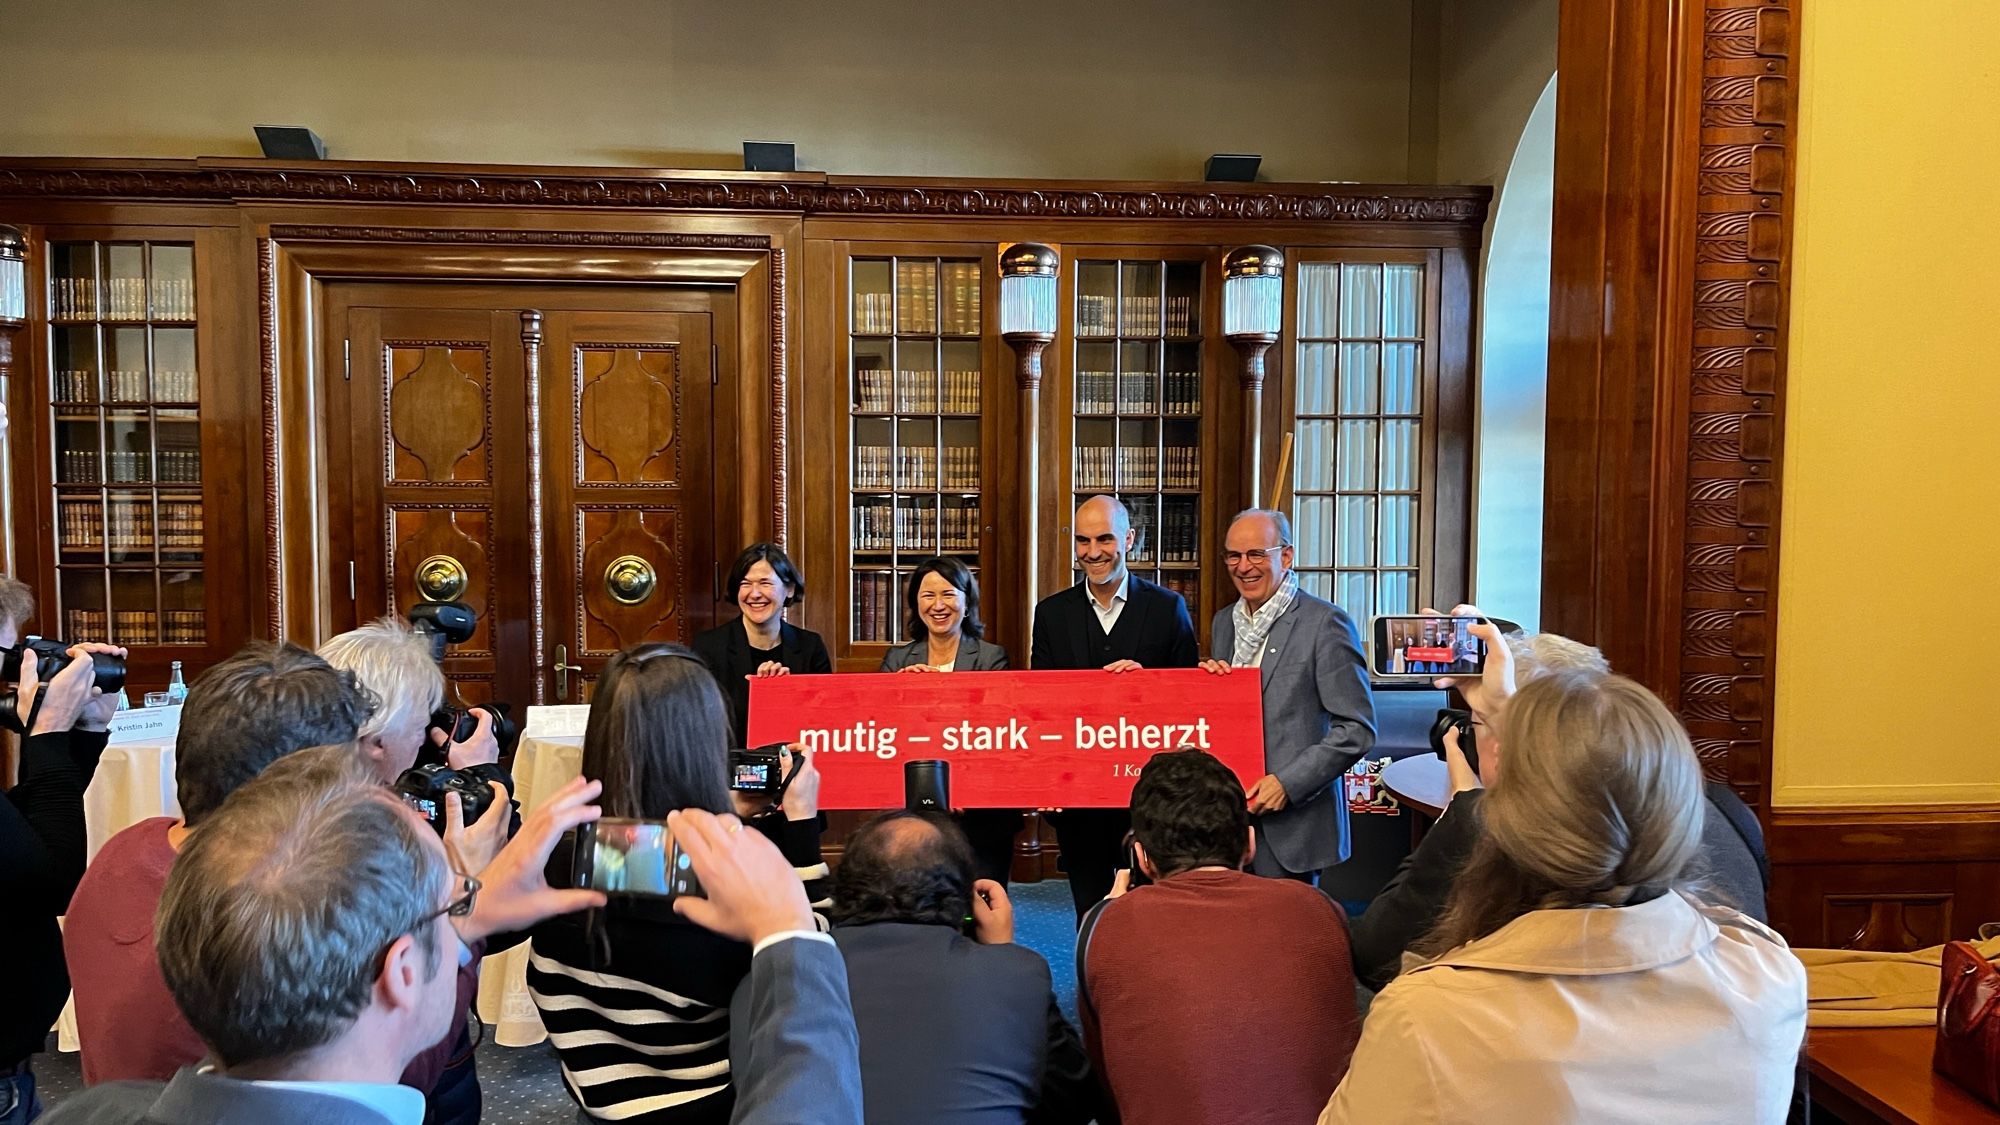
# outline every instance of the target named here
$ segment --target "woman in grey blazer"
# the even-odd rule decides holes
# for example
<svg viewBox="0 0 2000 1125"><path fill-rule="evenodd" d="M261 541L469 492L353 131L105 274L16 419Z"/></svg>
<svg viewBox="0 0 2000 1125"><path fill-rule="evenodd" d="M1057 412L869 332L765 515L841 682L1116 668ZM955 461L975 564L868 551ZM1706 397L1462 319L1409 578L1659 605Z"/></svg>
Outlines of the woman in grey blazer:
<svg viewBox="0 0 2000 1125"><path fill-rule="evenodd" d="M934 672L1004 670L1009 666L1004 648L982 642L983 626L979 614L979 594L976 578L964 563L952 557L936 556L923 561L911 574L906 592L907 629L913 640L886 653L880 670L887 672Z"/></svg>
<svg viewBox="0 0 2000 1125"><path fill-rule="evenodd" d="M880 670L887 672L922 673L1004 670L1009 666L1006 651L1000 645L983 642L977 579L964 563L952 557L938 556L926 559L911 573L906 593L907 629L914 640L886 652ZM960 823L973 846L978 877L1007 884L1016 839L1024 824L1020 809L971 809L958 813Z"/></svg>

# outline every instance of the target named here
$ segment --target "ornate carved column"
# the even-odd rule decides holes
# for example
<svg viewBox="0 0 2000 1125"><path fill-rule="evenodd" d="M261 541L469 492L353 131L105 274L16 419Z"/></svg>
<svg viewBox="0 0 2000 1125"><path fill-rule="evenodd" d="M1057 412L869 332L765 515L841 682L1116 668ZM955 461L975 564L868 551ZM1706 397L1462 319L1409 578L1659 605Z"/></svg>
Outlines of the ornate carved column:
<svg viewBox="0 0 2000 1125"><path fill-rule="evenodd" d="M1266 353L1276 342L1281 328L1284 258L1276 248L1255 244L1231 251L1224 259L1223 331L1241 358L1240 380L1243 397L1242 453L1247 469L1246 508L1264 507L1261 441L1263 417L1262 399Z"/></svg>

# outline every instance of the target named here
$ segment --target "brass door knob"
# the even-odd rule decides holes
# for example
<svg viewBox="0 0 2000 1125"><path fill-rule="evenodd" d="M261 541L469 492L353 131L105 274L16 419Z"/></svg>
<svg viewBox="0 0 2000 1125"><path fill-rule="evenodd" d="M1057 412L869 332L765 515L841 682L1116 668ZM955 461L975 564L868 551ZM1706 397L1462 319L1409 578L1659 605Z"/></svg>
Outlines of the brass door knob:
<svg viewBox="0 0 2000 1125"><path fill-rule="evenodd" d="M605 589L614 602L624 605L636 605L645 601L653 591L657 583L657 574L649 562L637 555L625 555L614 559L606 568L604 575Z"/></svg>
<svg viewBox="0 0 2000 1125"><path fill-rule="evenodd" d="M417 593L429 602L448 602L457 600L465 591L469 583L469 577L463 565L455 558L448 555L436 555L425 558L417 566L414 577Z"/></svg>

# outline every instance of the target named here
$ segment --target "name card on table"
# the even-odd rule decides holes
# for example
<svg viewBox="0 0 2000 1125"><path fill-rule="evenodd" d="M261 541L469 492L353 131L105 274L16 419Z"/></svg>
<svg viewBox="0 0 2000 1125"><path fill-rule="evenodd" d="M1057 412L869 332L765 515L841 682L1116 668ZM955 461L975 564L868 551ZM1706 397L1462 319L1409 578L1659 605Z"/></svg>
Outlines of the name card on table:
<svg viewBox="0 0 2000 1125"><path fill-rule="evenodd" d="M173 704L165 706L121 710L115 713L109 724L108 746L137 743L170 743L176 740L183 705Z"/></svg>
<svg viewBox="0 0 2000 1125"><path fill-rule="evenodd" d="M586 731L590 707L587 703L574 705L552 705L530 706L526 712L522 737L582 737Z"/></svg>
<svg viewBox="0 0 2000 1125"><path fill-rule="evenodd" d="M1190 745L1210 752L1231 768L1248 787L1264 775L1260 677L1253 669L1222 677L1197 670L1149 670L1115 675L1101 671L1039 671L920 674L799 675L751 679L748 741L752 747L797 740L811 748L822 779L822 809L869 809L900 806L904 799L904 761L939 758L950 763L950 796L953 807L1126 807L1141 768L1153 754Z"/></svg>

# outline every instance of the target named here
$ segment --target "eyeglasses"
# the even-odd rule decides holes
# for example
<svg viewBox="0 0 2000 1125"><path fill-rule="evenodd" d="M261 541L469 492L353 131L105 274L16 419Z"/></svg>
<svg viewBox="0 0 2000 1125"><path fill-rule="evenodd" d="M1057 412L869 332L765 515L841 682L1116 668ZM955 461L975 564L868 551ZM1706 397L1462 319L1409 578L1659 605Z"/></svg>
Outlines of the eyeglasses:
<svg viewBox="0 0 2000 1125"><path fill-rule="evenodd" d="M418 929L439 917L464 918L472 912L477 896L483 885L478 878L454 870L453 875L458 881L458 888L462 893L444 907L426 914L411 930Z"/></svg>
<svg viewBox="0 0 2000 1125"><path fill-rule="evenodd" d="M1241 551L1226 550L1221 554L1225 564L1232 566L1245 561L1260 565L1273 558L1279 557L1284 549L1289 549L1291 545L1282 543L1271 547Z"/></svg>

